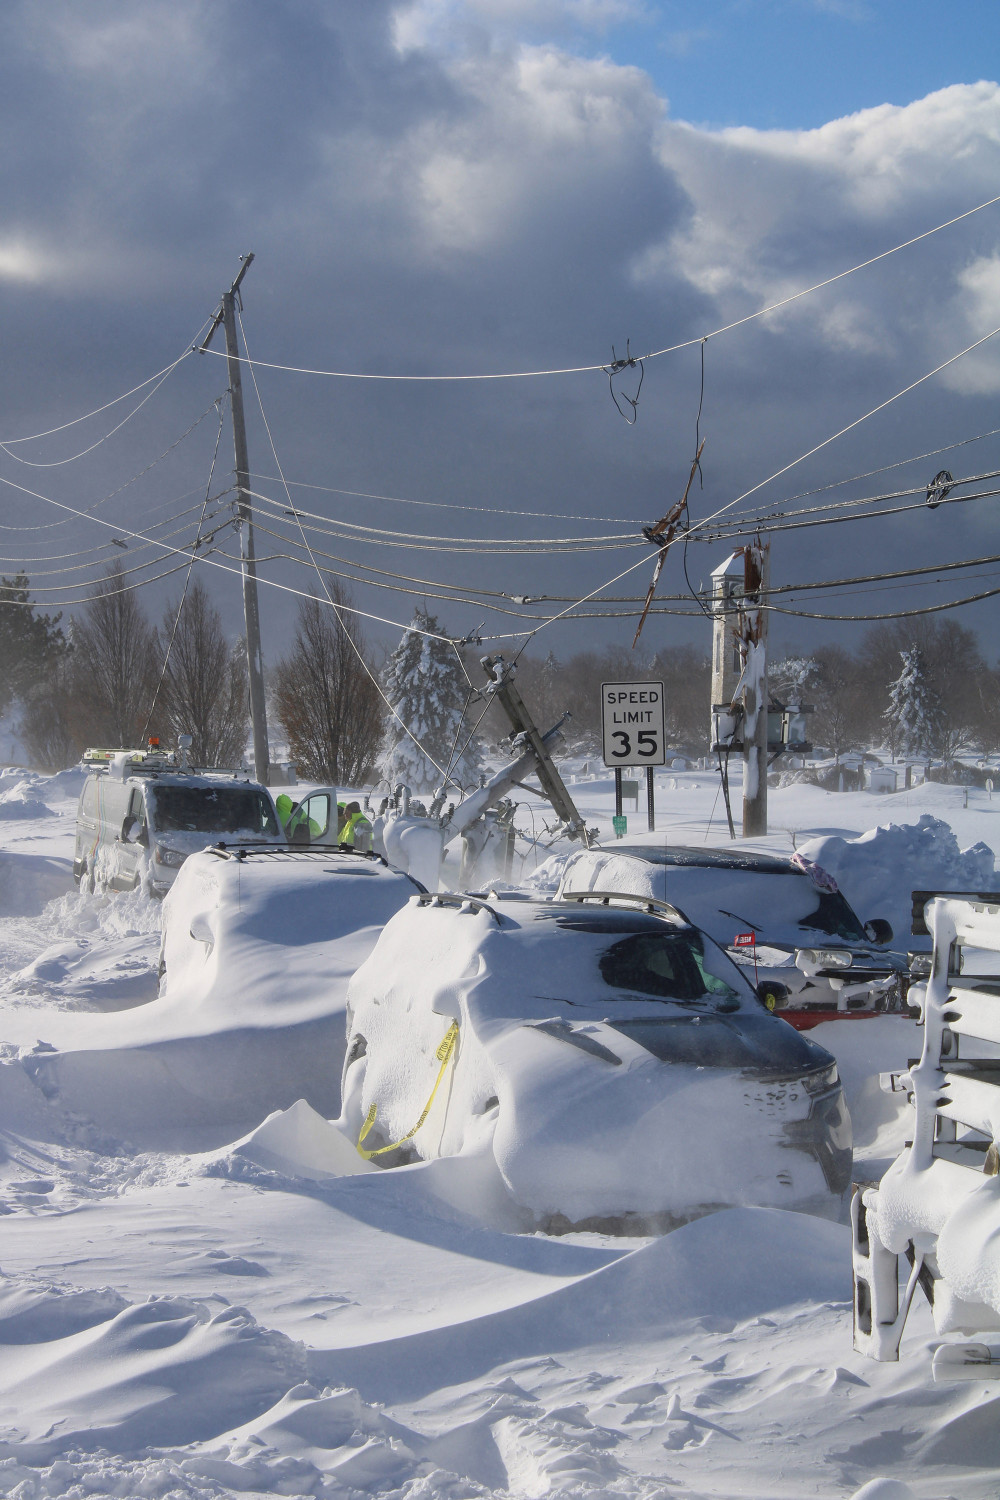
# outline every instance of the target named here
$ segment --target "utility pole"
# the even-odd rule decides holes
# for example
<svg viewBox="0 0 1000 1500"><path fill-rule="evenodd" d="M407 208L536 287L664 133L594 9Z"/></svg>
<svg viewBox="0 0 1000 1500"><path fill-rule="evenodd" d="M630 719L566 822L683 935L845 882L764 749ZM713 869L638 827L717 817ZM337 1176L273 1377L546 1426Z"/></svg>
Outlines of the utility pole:
<svg viewBox="0 0 1000 1500"><path fill-rule="evenodd" d="M227 349L229 385L231 403L241 552L250 706L253 737L255 777L265 786L269 783L270 769L260 630L259 607L251 499L249 491L249 467L236 322L235 301L242 281L255 256L249 251L242 259L241 269L229 291L223 293L221 305L201 347L202 352L207 349L220 323L224 325Z"/></svg>
<svg viewBox="0 0 1000 1500"><path fill-rule="evenodd" d="M744 549L744 586L739 626L742 667L744 780L743 785L743 837L767 835L768 684L767 677L767 610L765 606L769 580L769 544L759 536Z"/></svg>
<svg viewBox="0 0 1000 1500"><path fill-rule="evenodd" d="M543 736L537 728L514 683L514 664L506 662L502 655L481 658L481 664L489 680L485 694L496 698L517 736L522 736L526 746L531 748L536 757L535 771L543 792L563 823L567 836L589 846L588 830L549 753L546 742L551 735Z"/></svg>

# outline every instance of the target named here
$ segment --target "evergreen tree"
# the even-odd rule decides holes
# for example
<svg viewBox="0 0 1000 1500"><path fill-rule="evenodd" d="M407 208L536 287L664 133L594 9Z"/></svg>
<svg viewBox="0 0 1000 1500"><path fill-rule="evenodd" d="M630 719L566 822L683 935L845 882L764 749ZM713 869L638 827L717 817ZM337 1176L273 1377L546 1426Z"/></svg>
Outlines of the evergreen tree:
<svg viewBox="0 0 1000 1500"><path fill-rule="evenodd" d="M470 690L457 653L447 641L417 632L426 631L442 637L445 631L437 619L420 606L387 663L382 683L395 715L388 718L382 749L382 774L390 784L405 783L412 791L426 792L442 784L441 767L464 788L477 785L481 758L476 740L467 745L475 720L464 714ZM404 723L419 745L402 729Z"/></svg>
<svg viewBox="0 0 1000 1500"><path fill-rule="evenodd" d="M917 645L899 652L903 664L901 674L889 687L889 705L884 714L892 748L900 747L906 754L931 753L940 735L943 719L939 698L930 681L923 652Z"/></svg>
<svg viewBox="0 0 1000 1500"><path fill-rule="evenodd" d="M0 713L5 712L14 699L24 699L30 689L35 688L56 666L67 650L67 644L59 624L60 616L52 617L36 613L30 603L28 576L21 571L12 578L0 577Z"/></svg>
<svg viewBox="0 0 1000 1500"><path fill-rule="evenodd" d="M769 688L778 699L789 704L800 704L818 682L819 670L817 661L813 658L789 656L769 664L768 672Z"/></svg>

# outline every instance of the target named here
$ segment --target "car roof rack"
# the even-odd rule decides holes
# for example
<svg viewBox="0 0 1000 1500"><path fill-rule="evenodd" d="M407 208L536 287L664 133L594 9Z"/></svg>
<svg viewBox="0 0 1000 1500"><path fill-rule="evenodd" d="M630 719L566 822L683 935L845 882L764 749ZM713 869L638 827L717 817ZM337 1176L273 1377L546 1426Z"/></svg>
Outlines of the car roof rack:
<svg viewBox="0 0 1000 1500"><path fill-rule="evenodd" d="M229 778L235 781L252 781L249 770L217 766L181 765L174 752L157 749L90 747L83 752L81 762L91 773L110 773L115 757L124 756L127 776L140 776L172 775L191 778Z"/></svg>
<svg viewBox="0 0 1000 1500"><path fill-rule="evenodd" d="M443 906L475 912L483 911L492 917L498 927L503 928L504 924L502 917L489 903L479 898L462 893L446 892L424 892L416 897L418 907Z"/></svg>
<svg viewBox="0 0 1000 1500"><path fill-rule="evenodd" d="M647 914L680 921L686 926L693 925L680 909L670 903L648 896L615 891L588 890L563 892L558 899L564 902L574 902L580 904L592 901L610 907L612 903L622 903L639 908Z"/></svg>
<svg viewBox="0 0 1000 1500"><path fill-rule="evenodd" d="M361 851L348 846L314 846L289 843L246 841L229 841L220 841L206 848L205 852L220 858L244 861L250 856L266 855L270 860L301 859L317 861L330 859L334 855L346 855L371 862L377 862L390 869L388 859L375 851Z"/></svg>

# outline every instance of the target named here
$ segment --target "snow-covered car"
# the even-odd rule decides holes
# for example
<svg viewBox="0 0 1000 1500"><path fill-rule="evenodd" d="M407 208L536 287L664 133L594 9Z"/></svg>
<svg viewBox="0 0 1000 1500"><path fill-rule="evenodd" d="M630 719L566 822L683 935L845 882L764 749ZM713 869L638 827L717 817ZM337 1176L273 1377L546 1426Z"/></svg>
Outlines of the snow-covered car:
<svg viewBox="0 0 1000 1500"><path fill-rule="evenodd" d="M348 979L372 950L386 922L423 888L376 855L262 845L211 848L189 856L163 904L158 1011L168 1020L182 1010L205 1040L223 1038L205 1082L245 1074L242 1087L258 1112L288 1106L302 1096L325 1113L337 1113L344 1042L344 1016Z"/></svg>
<svg viewBox="0 0 1000 1500"><path fill-rule="evenodd" d="M88 774L79 799L73 873L76 883L113 890L132 890L143 883L152 895L165 896L189 855L221 840L284 843L284 838L270 794L263 786L230 773L198 773L162 768L154 760L127 760L119 756Z"/></svg>
<svg viewBox="0 0 1000 1500"><path fill-rule="evenodd" d="M412 899L392 920L349 986L342 1126L376 1164L396 1166L417 1158L465 1156L477 1191L490 1181L519 1206L528 1228L642 1233L659 1230L724 1206L756 1204L838 1216L851 1173L851 1126L835 1062L826 1051L767 1012L744 974L715 943L664 903L626 897L553 901L517 893L484 899L428 894Z"/></svg>
<svg viewBox="0 0 1000 1500"><path fill-rule="evenodd" d="M560 896L583 890L619 891L666 900L709 935L749 974L765 1003L802 1030L837 1016L864 1017L901 1008L908 971L908 955L888 949L894 935L889 923L878 918L863 924L829 874L802 856L782 857L727 848L657 847L638 844L579 852L565 864L559 886Z"/></svg>

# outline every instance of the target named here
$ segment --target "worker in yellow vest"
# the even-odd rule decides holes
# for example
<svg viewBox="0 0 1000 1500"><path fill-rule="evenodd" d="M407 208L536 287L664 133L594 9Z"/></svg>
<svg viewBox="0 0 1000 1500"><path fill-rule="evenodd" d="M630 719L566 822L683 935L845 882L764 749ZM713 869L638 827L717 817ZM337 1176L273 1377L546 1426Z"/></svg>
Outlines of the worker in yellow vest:
<svg viewBox="0 0 1000 1500"><path fill-rule="evenodd" d="M365 816L358 802L354 801L347 804L345 808L345 822L340 834L340 843L364 853L369 852L372 847L372 825Z"/></svg>

